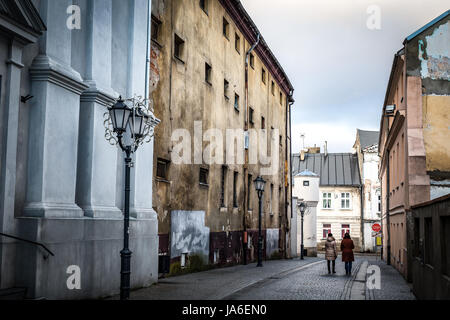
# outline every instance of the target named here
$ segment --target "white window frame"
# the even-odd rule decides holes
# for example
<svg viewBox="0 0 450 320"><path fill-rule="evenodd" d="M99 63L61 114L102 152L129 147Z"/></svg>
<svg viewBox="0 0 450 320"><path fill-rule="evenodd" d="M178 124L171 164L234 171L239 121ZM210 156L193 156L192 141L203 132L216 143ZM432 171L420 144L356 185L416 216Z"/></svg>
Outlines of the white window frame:
<svg viewBox="0 0 450 320"><path fill-rule="evenodd" d="M352 208L352 200L351 202L352 197L350 192L341 192L340 195L340 209L347 210L351 210ZM341 201L346 201L346 205L348 200L348 206L343 206L342 204L344 203ZM344 197L342 196L345 195Z"/></svg>
<svg viewBox="0 0 450 320"><path fill-rule="evenodd" d="M333 193L331 192L322 192L322 208L325 209L332 209L332 201ZM324 201L325 201L328 200L329 202L329 206L324 206ZM328 196L325 196L326 195Z"/></svg>

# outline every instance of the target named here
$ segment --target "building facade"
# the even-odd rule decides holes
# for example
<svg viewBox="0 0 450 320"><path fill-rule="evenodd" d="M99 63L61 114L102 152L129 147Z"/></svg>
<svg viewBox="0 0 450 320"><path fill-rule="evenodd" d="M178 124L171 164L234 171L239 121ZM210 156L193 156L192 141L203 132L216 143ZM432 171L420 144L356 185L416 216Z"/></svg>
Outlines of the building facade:
<svg viewBox="0 0 450 320"><path fill-rule="evenodd" d="M406 38L402 49L395 54L385 98L380 126L380 139L379 143L380 165L379 175L382 191L383 257L400 271L407 279L411 280L411 265L413 261L414 228L411 216L411 207L450 193L450 133L448 129L450 97L449 54L449 40L450 12L449 10Z"/></svg>
<svg viewBox="0 0 450 320"><path fill-rule="evenodd" d="M123 247L124 157L122 151L105 141L104 114L119 95L129 98L145 93L146 44L148 13L148 1L93 1L52 0L14 1L0 0L0 118L2 122L0 134L0 269L0 288L26 287L26 296L31 298L68 299L95 298L117 294L120 286L120 252ZM136 155L132 172L130 248L133 253L131 265L131 284L133 288L148 286L157 280L157 219L152 207L152 175L153 147L152 143L142 146ZM78 270L80 274L79 290L68 285L68 278Z"/></svg>
<svg viewBox="0 0 450 320"><path fill-rule="evenodd" d="M339 244L346 232L350 233L355 245L355 250L358 251L362 249L361 238L361 195L362 187L357 155L349 153L315 153L313 154L302 152L299 154L294 154L292 162L294 175L306 170L316 173L320 177L319 188L319 202L317 208L317 246L318 250L323 251L328 233L331 232Z"/></svg>
<svg viewBox="0 0 450 320"><path fill-rule="evenodd" d="M357 155L363 187L362 227L362 251L367 252L377 252L377 246L376 237L379 235L372 230L372 226L376 223L381 224L381 189L378 177L378 172L379 160L378 151L379 131L368 131L357 129L357 133L355 143L353 147Z"/></svg>
<svg viewBox="0 0 450 320"><path fill-rule="evenodd" d="M159 222L159 254L170 257L172 263L185 264L190 255L201 255L205 263L216 264L241 263L244 257L248 262L256 258L258 215L258 200L253 181L261 174L266 181L263 203L263 226L265 256L269 258L274 254L289 255L289 219L291 212L288 200L290 196L289 161L289 122L293 88L284 72L240 2L232 0L178 1L162 1L153 1L152 88L156 116L162 120L155 133L154 173L156 177L154 182L153 203ZM267 141L270 158L279 160L270 164L252 161L252 152L258 150L258 142ZM262 139L256 140L251 130L268 134ZM271 165L273 170L266 174L263 169Z"/></svg>
<svg viewBox="0 0 450 320"><path fill-rule="evenodd" d="M316 173L306 170L295 175L293 182L293 205L294 213L292 217L291 229L291 239L293 252L293 256L299 256L301 251L301 217L298 205L303 201L306 205L306 209L304 215L303 228L304 236L303 234L304 247L307 256L317 256L317 208L319 200L319 186L320 178Z"/></svg>

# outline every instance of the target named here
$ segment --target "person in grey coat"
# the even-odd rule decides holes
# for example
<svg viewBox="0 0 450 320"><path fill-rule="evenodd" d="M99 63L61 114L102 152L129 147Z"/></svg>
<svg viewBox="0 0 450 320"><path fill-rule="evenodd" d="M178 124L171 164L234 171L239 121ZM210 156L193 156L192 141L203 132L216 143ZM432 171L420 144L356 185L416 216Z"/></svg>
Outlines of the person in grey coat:
<svg viewBox="0 0 450 320"><path fill-rule="evenodd" d="M325 258L327 261L328 273L331 274L331 271L330 264L332 264L332 271L334 275L335 271L335 261L337 257L337 248L335 239L331 233L329 233L325 245Z"/></svg>

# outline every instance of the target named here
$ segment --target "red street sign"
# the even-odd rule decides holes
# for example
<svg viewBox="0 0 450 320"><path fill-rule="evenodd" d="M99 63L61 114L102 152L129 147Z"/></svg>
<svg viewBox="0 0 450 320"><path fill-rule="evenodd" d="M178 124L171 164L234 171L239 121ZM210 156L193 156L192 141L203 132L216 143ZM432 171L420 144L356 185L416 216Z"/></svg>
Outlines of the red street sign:
<svg viewBox="0 0 450 320"><path fill-rule="evenodd" d="M381 225L377 223L376 223L372 225L372 230L375 232L380 232L381 230Z"/></svg>

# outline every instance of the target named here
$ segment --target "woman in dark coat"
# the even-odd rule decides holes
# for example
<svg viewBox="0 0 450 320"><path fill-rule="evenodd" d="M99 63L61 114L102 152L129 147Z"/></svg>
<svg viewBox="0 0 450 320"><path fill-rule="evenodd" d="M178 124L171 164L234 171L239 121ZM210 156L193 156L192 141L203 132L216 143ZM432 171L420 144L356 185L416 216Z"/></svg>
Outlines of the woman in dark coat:
<svg viewBox="0 0 450 320"><path fill-rule="evenodd" d="M353 260L354 262L354 256L353 252L354 246L353 240L350 237L349 233L345 233L344 238L341 243L342 259L343 262L345 262L345 267L346 273L347 275L351 275L352 265Z"/></svg>

